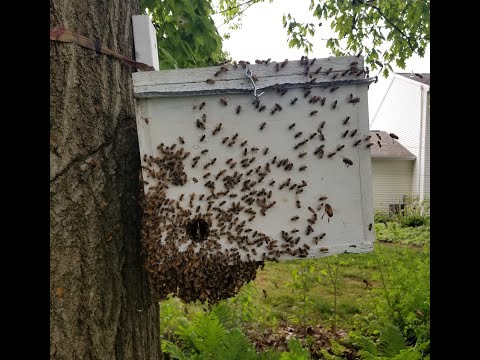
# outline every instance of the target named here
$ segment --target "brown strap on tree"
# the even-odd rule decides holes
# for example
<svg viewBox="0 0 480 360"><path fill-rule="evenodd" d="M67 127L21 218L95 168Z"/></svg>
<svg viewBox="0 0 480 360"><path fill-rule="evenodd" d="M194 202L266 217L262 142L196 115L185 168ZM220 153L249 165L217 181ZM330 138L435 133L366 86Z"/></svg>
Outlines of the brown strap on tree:
<svg viewBox="0 0 480 360"><path fill-rule="evenodd" d="M93 50L97 52L112 56L119 59L127 64L143 71L152 71L156 70L152 66L142 63L136 61L127 57L117 53L107 48L102 46L98 41L94 41L87 38L81 35L75 33L67 29L63 28L56 28L50 31L50 40L55 41L71 43L74 43L86 48Z"/></svg>

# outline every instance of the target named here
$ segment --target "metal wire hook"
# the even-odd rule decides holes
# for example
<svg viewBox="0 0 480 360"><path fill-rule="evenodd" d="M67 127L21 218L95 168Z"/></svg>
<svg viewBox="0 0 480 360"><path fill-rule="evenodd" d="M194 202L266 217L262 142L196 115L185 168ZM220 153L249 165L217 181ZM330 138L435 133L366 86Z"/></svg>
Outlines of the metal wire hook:
<svg viewBox="0 0 480 360"><path fill-rule="evenodd" d="M265 93L263 92L257 95L257 90L256 85L252 77L252 73L250 69L248 67L247 70L245 72L246 77L248 77L251 81L254 87L254 95L257 99L262 95Z"/></svg>

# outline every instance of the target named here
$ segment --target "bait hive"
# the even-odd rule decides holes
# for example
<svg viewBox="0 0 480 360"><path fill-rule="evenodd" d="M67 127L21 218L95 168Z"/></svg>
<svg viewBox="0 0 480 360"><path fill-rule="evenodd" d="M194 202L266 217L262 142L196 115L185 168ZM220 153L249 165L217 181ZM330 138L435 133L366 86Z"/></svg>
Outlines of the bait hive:
<svg viewBox="0 0 480 360"><path fill-rule="evenodd" d="M213 302L235 295L243 283L254 279L258 268L267 260L326 256L338 253L371 251L373 244L371 225L373 221L370 170L370 142L368 124L367 91L371 79L365 77L362 58L346 57L276 63L266 61L251 65L243 62L202 69L136 73L133 78L137 99L137 123L146 196L143 235L148 272L161 299L171 292L186 301L200 300Z"/></svg>

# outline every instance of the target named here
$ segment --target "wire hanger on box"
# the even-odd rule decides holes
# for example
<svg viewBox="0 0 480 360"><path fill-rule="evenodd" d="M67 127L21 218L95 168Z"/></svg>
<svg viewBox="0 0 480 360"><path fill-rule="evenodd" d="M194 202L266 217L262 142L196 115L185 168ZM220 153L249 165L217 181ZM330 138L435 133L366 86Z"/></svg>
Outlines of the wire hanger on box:
<svg viewBox="0 0 480 360"><path fill-rule="evenodd" d="M250 69L248 67L247 70L245 72L246 77L248 77L251 81L254 87L254 96L258 99L262 94L263 96L264 92L257 94L257 88L255 83L252 77L252 73Z"/></svg>

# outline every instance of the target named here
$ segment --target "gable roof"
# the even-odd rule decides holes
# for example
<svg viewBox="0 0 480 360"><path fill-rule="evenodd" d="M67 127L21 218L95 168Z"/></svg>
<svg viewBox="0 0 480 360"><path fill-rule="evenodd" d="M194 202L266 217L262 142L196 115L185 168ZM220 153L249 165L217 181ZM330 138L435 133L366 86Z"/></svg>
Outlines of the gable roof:
<svg viewBox="0 0 480 360"><path fill-rule="evenodd" d="M430 86L430 73L421 73L422 78L417 76L414 74L413 73L413 78L411 73L395 73L397 74L407 78L421 83L426 85Z"/></svg>
<svg viewBox="0 0 480 360"><path fill-rule="evenodd" d="M392 159L415 160L416 156L414 155L396 140L392 139L387 132L383 131L375 130L371 130L370 133L371 137L370 141L376 145L371 146L371 159ZM379 147L377 141L380 141L381 147ZM377 134L381 136L381 140L379 140Z"/></svg>

